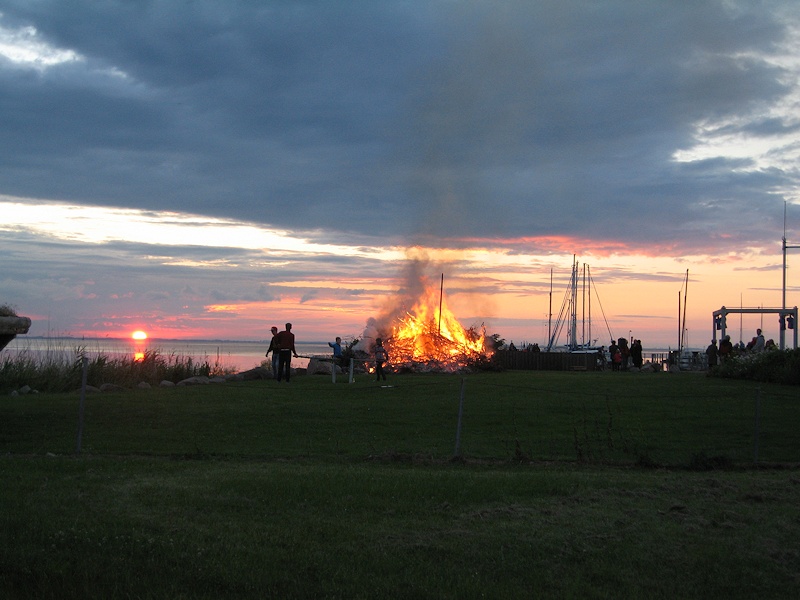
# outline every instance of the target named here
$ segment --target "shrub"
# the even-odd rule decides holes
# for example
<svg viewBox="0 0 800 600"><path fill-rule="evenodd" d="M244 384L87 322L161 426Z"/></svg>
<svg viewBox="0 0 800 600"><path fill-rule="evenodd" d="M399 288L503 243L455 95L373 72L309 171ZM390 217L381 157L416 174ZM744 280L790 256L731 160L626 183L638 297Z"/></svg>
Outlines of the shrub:
<svg viewBox="0 0 800 600"><path fill-rule="evenodd" d="M793 385L800 385L800 349L786 350L785 351L773 350L757 353L745 353L732 357L712 371L712 375L722 377L736 379L746 379L755 381Z"/></svg>

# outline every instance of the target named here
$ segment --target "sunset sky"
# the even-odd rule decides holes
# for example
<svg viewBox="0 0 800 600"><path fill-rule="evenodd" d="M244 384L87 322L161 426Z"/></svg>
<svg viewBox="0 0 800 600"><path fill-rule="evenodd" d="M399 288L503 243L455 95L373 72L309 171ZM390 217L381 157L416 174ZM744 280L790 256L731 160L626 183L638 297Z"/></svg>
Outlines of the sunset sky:
<svg viewBox="0 0 800 600"><path fill-rule="evenodd" d="M687 344L704 348L711 338L712 312L721 307L781 307L782 298L782 236L800 247L800 11L796 0L671 2L639 0L571 1L434 0L329 2L209 0L0 0L0 301L34 320L29 335L128 336L140 329L152 338L264 340L271 326L291 321L298 339L314 341L360 336L368 319L403 295L411 263L438 288L443 273L446 302L465 326L484 326L508 341L546 343L550 309L558 315L574 258L589 266L596 288L592 297L593 336L606 344L610 335L642 339L645 347L677 346L679 303L686 293ZM786 306L800 305L800 248L788 251ZM742 337L748 342L762 318L742 317ZM763 317L765 337L779 339L777 317ZM740 338L738 316L730 332Z"/></svg>

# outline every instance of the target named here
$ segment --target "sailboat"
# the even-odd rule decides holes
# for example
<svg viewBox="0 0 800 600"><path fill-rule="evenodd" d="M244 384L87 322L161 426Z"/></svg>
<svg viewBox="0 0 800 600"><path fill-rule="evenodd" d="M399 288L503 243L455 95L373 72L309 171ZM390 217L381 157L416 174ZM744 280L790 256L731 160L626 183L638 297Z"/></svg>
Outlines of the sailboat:
<svg viewBox="0 0 800 600"><path fill-rule="evenodd" d="M583 265L582 273L575 255L573 255L572 272L569 283L555 326L551 328L547 348L548 352L561 350L576 353L595 353L601 350L603 346L597 344L598 339L592 339L591 292L593 285L588 264ZM567 343L562 347L558 347L558 340L565 326L567 330ZM610 339L614 339L604 314L603 316ZM581 320L578 319L579 297L579 289L581 298ZM580 342L578 331L580 324Z"/></svg>

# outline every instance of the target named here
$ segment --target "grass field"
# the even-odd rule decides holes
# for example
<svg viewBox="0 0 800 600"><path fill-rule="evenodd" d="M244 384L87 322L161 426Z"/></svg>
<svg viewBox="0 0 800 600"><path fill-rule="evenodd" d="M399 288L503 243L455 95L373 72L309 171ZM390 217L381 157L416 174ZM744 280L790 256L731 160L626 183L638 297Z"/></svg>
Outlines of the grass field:
<svg viewBox="0 0 800 600"><path fill-rule="evenodd" d="M462 376L412 375L391 377L387 388L367 379L333 385L328 377L295 377L289 385L269 381L133 391L86 397L81 452L76 454L79 394L6 397L0 402L0 596L11 598L224 598L228 597L323 598L549 598L787 598L800 593L800 406L795 388L707 378L701 375L507 372Z"/></svg>

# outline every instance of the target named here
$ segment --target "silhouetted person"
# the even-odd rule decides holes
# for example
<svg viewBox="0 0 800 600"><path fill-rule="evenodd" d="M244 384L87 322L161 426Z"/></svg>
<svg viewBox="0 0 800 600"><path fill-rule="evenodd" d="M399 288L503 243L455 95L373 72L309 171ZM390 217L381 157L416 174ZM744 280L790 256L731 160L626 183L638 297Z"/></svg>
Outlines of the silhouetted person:
<svg viewBox="0 0 800 600"><path fill-rule="evenodd" d="M284 373L287 384L290 380L291 360L292 355L298 357L295 348L295 335L291 333L292 323L286 323L284 331L278 333L276 337L279 345L279 357L277 381L280 382Z"/></svg>
<svg viewBox="0 0 800 600"><path fill-rule="evenodd" d="M709 370L716 366L718 361L718 350L716 340L712 340L711 344L706 348L706 353L708 360L708 366Z"/></svg>
<svg viewBox="0 0 800 600"><path fill-rule="evenodd" d="M636 339L633 343L630 350L630 355L633 366L637 368L641 369L643 362L643 349L641 340Z"/></svg>
<svg viewBox="0 0 800 600"><path fill-rule="evenodd" d="M621 352L616 342L612 339L610 344L609 349L610 358L612 366L612 371L618 371L620 368L622 357Z"/></svg>
<svg viewBox="0 0 800 600"><path fill-rule="evenodd" d="M376 338L376 345L374 351L375 357L376 379L378 381L387 379L383 369L384 364L388 359L388 353L383 345L382 338Z"/></svg>
<svg viewBox="0 0 800 600"><path fill-rule="evenodd" d="M757 331L757 336L754 338L755 342L752 349L755 352L762 352L765 348L765 339L761 329L759 328Z"/></svg>
<svg viewBox="0 0 800 600"><path fill-rule="evenodd" d="M272 352L272 368L273 378L278 379L279 353L279 346L277 340L278 328L274 326L271 328L272 338L268 349L265 356L269 356L270 352Z"/></svg>

